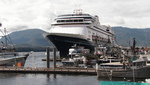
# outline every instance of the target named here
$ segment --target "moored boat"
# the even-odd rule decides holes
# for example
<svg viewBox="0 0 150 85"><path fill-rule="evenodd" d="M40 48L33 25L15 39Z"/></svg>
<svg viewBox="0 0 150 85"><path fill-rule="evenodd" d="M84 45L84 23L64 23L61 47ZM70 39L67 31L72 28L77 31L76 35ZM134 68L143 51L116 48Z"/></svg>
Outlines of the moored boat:
<svg viewBox="0 0 150 85"><path fill-rule="evenodd" d="M6 52L4 53L0 53L0 66L24 66L27 58L29 55L28 54L20 55L16 52Z"/></svg>
<svg viewBox="0 0 150 85"><path fill-rule="evenodd" d="M68 55L69 59L65 60L67 59L64 59L63 58L62 63L64 67L70 66L68 67L77 67L80 65L78 64L83 64L83 62L86 63L84 62L88 62L86 61L88 60L84 61L86 59L84 58L88 56L86 55L90 55L89 52L91 50L87 49L83 49L85 48L81 46L77 46L76 45L72 46L69 50L69 54Z"/></svg>
<svg viewBox="0 0 150 85"><path fill-rule="evenodd" d="M0 31L4 33L1 33L5 36L3 36L4 38L0 40L4 40L5 41L1 41L0 46L0 66L24 66L27 58L29 55L30 54L19 55L19 53L15 52L15 48L14 50L13 45L11 41L12 40L8 40L11 38L7 36L9 35L5 35L7 34L6 31L7 33L6 29L5 27L4 32L2 30ZM2 25L1 23L0 25Z"/></svg>
<svg viewBox="0 0 150 85"><path fill-rule="evenodd" d="M100 77L108 77L109 76L113 78L115 77L116 79L117 77L120 78L118 77L123 78L150 78L150 73L149 72L150 66L149 65L147 66L140 65L136 66L132 66L131 68L127 67L124 69L125 68L120 68L114 65L113 67L109 68L107 67L106 69L106 67L98 69L97 72L97 76ZM140 62L136 63L139 64L139 63ZM142 62L141 64L143 64Z"/></svg>
<svg viewBox="0 0 150 85"><path fill-rule="evenodd" d="M118 78L116 77L121 78L134 78L132 79L137 78L150 78L150 74L149 69L150 69L150 65L147 64L148 58L143 56L142 58L140 55L136 55L139 53L136 54L135 49L135 37L133 40L133 44L132 49L131 47L132 53L130 53L134 55L124 55L123 60L121 62L117 63L113 64L115 63L104 64L100 64L100 68L99 69L97 64L97 76L100 77L107 77Z"/></svg>

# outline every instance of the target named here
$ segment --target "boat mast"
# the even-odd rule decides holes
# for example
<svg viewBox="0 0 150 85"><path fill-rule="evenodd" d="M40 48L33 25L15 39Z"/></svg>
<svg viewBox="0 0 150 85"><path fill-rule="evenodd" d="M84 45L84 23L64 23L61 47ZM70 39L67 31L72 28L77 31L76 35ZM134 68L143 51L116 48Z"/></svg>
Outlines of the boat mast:
<svg viewBox="0 0 150 85"><path fill-rule="evenodd" d="M9 36L8 34L7 36L7 31L5 27L4 30L5 31L0 30L3 35L5 43L5 44L2 45L5 47L9 46L8 45L8 44L12 44L12 41L10 37ZM2 23L0 23L0 27L2 27Z"/></svg>
<svg viewBox="0 0 150 85"><path fill-rule="evenodd" d="M135 55L135 48L136 42L134 37L133 39L133 46L132 47L133 55Z"/></svg>
<svg viewBox="0 0 150 85"><path fill-rule="evenodd" d="M5 42L6 45L5 45L7 48L7 38L6 34L7 36L6 32L6 28L4 28L4 32Z"/></svg>

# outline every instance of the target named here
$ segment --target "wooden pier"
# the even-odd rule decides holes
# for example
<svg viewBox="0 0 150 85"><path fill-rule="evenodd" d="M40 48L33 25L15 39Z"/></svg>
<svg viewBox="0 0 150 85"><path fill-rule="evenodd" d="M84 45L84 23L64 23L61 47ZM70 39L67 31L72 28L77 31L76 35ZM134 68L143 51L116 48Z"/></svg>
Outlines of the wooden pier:
<svg viewBox="0 0 150 85"><path fill-rule="evenodd" d="M96 75L96 69L94 68L85 68L73 67L69 68L68 66L68 68L64 67L51 68L41 67L23 67L9 66L1 66L0 68L0 72L16 73L47 73L62 74L79 74L92 75Z"/></svg>
<svg viewBox="0 0 150 85"><path fill-rule="evenodd" d="M56 65L56 61L61 61L61 59L56 59L56 48L54 47L49 47L45 50L47 50L47 58L43 60L47 61L47 66L45 67L23 67L19 66L21 67L17 66L0 66L0 72L3 73L1 72L14 73L47 73L62 74L79 74L92 75L96 75L97 73L96 74L96 70L95 68L91 68L75 67L57 67ZM50 49L53 49L53 59L50 59L50 55L49 53ZM50 67L50 62L48 61L50 61L53 60L53 67Z"/></svg>

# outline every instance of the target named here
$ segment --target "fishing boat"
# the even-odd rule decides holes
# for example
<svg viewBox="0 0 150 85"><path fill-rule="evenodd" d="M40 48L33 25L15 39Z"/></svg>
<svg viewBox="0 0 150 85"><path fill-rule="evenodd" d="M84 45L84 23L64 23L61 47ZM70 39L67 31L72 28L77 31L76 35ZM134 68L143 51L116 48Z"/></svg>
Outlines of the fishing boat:
<svg viewBox="0 0 150 85"><path fill-rule="evenodd" d="M14 48L11 40L9 36L8 38L7 32L5 27L4 29L4 32L0 29L3 35L2 39L0 39L4 41L1 41L0 46L0 66L24 66L27 58L29 55L29 54L18 55L20 54L14 51L16 50ZM0 24L0 28L2 25L3 24Z"/></svg>
<svg viewBox="0 0 150 85"><path fill-rule="evenodd" d="M121 62L115 63L117 62L113 63L105 63L105 64L103 63L98 66L100 67L97 67L97 76L100 77L104 77L119 78L134 78L132 79L137 78L150 78L150 74L149 69L150 69L150 65L147 64L148 58L146 57L140 57L140 55L136 55L135 52L135 39L133 39L133 43L132 50L133 55L126 55L123 57L123 61Z"/></svg>
<svg viewBox="0 0 150 85"><path fill-rule="evenodd" d="M0 55L0 66L24 66L27 58L29 55L27 54L21 55L20 56L17 52L13 51L13 49L6 48L4 49L0 49L1 50Z"/></svg>
<svg viewBox="0 0 150 85"><path fill-rule="evenodd" d="M134 78L132 77L137 78L150 78L150 74L149 72L150 66L148 65L146 65L146 61L144 60L140 61L142 60L136 60L138 61L134 61L132 64L132 66L122 64L118 65L120 64L108 64L110 65L106 64L104 65L103 63L103 66L99 69L97 71L97 76L100 77L109 77L107 76L115 77L130 78Z"/></svg>

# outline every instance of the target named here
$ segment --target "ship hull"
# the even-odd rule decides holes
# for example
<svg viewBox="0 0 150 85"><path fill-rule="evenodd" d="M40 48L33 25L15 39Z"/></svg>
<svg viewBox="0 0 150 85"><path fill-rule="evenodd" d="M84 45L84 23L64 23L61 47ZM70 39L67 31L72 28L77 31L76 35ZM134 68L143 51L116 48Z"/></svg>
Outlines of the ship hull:
<svg viewBox="0 0 150 85"><path fill-rule="evenodd" d="M24 66L27 58L29 56L17 56L15 57L2 59L0 61L0 66L17 66L18 63L21 63L21 66Z"/></svg>
<svg viewBox="0 0 150 85"><path fill-rule="evenodd" d="M97 76L100 77L106 77L110 76L114 78L134 78L132 77L137 78L150 78L150 71L149 73L150 66L144 66L146 67L131 69L125 69L127 70L121 69L110 69L112 70L105 69L101 69L97 70Z"/></svg>
<svg viewBox="0 0 150 85"><path fill-rule="evenodd" d="M95 51L94 50L95 45L88 41L87 40L75 37L63 36L50 34L46 34L45 36L48 40L54 44L55 47L56 45L57 50L60 51L60 57L67 57L67 56L69 52L69 48L72 48L70 47L76 44L78 46L82 46L87 49L90 49L91 52Z"/></svg>

